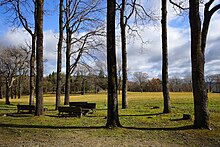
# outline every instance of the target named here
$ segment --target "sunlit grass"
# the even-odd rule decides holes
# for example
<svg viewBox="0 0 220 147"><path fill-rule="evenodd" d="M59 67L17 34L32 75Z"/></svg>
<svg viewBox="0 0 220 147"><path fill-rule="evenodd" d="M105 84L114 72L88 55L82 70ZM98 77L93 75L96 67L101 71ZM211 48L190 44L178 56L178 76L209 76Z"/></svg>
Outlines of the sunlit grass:
<svg viewBox="0 0 220 147"><path fill-rule="evenodd" d="M182 120L183 113L189 114L193 117L194 112L193 103L193 97L192 93L170 93L171 100L172 112L168 114L163 114L163 97L161 92L137 93L132 93L128 92L128 100L129 108L121 110L121 95L119 95L119 109L120 121L124 128L109 130L104 128L106 122L107 110L107 93L81 95L77 94L71 95L70 101L84 101L97 103L97 108L96 112L80 118L72 117L58 117L58 112L54 110L55 108L55 94L44 94L44 106L47 110L44 116L36 117L31 114L16 114L17 111L16 104L28 104L29 98L28 96L22 96L21 99L10 99L11 105L4 105L4 99L0 99L0 134L7 134L5 135L0 135L0 138L6 139L13 137L28 137L30 138L40 132L45 138L45 133L50 136L54 137L59 134L61 136L70 135L73 131L77 134L85 135L95 137L109 137L113 138L117 137L119 140L140 139L157 141L161 141L166 144L172 143L181 145L186 144L194 146L195 144L200 146L205 145L216 145L220 144L220 94L216 93L209 93L209 101L210 121L212 130L192 130L193 120ZM63 104L64 95L61 96L61 104ZM153 109L154 106L159 106L159 109Z"/></svg>

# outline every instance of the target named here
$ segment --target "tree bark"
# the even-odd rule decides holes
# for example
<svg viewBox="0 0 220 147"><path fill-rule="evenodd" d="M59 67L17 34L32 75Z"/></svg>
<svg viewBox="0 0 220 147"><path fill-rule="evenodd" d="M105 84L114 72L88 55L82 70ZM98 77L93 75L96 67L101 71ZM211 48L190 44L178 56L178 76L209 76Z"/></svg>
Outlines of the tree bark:
<svg viewBox="0 0 220 147"><path fill-rule="evenodd" d="M61 76L62 60L62 50L63 34L63 19L62 21L63 17L63 0L60 0L59 9L59 36L58 47L57 62L57 79L56 94L56 105L55 110L57 110L59 105L60 105L61 88Z"/></svg>
<svg viewBox="0 0 220 147"><path fill-rule="evenodd" d="M192 72L192 82L193 86L194 106L194 114L195 112L194 127L197 128L209 128L209 120L208 103L208 99L204 77L204 66L205 62L204 53L202 50L201 45L201 23L199 11L199 0L191 0L189 1L190 7L189 12L189 16L191 31L191 52Z"/></svg>
<svg viewBox="0 0 220 147"><path fill-rule="evenodd" d="M68 0L66 2L67 9L66 12L67 23L66 24L66 75L65 90L65 94L64 105L68 105L69 104L70 90L70 79L71 75L70 70L70 57L71 41L71 33L69 20L70 18L70 1Z"/></svg>
<svg viewBox="0 0 220 147"><path fill-rule="evenodd" d="M12 85L10 89L11 93L10 91L11 99L14 99L13 91L14 87Z"/></svg>
<svg viewBox="0 0 220 147"><path fill-rule="evenodd" d="M126 26L124 18L125 8L126 1L124 0L122 0L122 6L120 14L120 21L121 33L121 37L122 53L122 109L124 109L128 108L127 93L127 57L126 40Z"/></svg>
<svg viewBox="0 0 220 147"><path fill-rule="evenodd" d="M37 68L36 85L36 108L35 115L38 116L43 115L44 111L43 94L43 6L44 0L39 0L35 1L37 2L37 27L36 25L37 31L37 50L36 54L37 60Z"/></svg>
<svg viewBox="0 0 220 147"><path fill-rule="evenodd" d="M10 99L9 101L10 95L10 87L9 83L10 83L8 79L6 79L6 99L5 103L6 105L10 105Z"/></svg>
<svg viewBox="0 0 220 147"><path fill-rule="evenodd" d="M22 98L21 97L21 73L19 72L18 85L18 99Z"/></svg>
<svg viewBox="0 0 220 147"><path fill-rule="evenodd" d="M107 54L108 82L108 113L106 127L109 128L120 127L121 125L119 121L118 108L118 104L117 85L117 75L116 60L115 41L115 9L116 1L114 0L110 1L107 1Z"/></svg>
<svg viewBox="0 0 220 147"><path fill-rule="evenodd" d="M33 105L34 104L35 90L35 58L36 42L36 33L35 35L36 31L35 33L31 35L32 39L32 49L30 63L30 94L29 101L29 105Z"/></svg>
<svg viewBox="0 0 220 147"><path fill-rule="evenodd" d="M161 22L162 30L162 84L163 92L164 104L164 108L163 113L169 113L171 112L170 99L168 84L168 53L167 36L167 0L162 0L162 18Z"/></svg>
<svg viewBox="0 0 220 147"><path fill-rule="evenodd" d="M2 86L2 77L0 77L0 99L3 99ZM0 74L0 76L1 76L1 75Z"/></svg>

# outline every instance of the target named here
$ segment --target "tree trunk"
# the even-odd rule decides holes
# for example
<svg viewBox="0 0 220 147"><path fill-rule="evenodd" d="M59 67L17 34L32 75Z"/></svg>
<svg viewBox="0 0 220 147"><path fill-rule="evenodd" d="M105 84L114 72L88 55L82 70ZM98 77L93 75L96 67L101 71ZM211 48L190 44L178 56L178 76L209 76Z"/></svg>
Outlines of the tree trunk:
<svg viewBox="0 0 220 147"><path fill-rule="evenodd" d="M10 91L11 99L14 99L13 90L14 87L12 85L10 89L11 93Z"/></svg>
<svg viewBox="0 0 220 147"><path fill-rule="evenodd" d="M57 110L59 105L60 105L61 88L61 76L62 60L62 50L63 34L63 19L62 21L63 17L63 0L60 0L59 11L59 38L58 47L57 62L57 80L56 95L56 105L55 110Z"/></svg>
<svg viewBox="0 0 220 147"><path fill-rule="evenodd" d="M81 94L81 95L85 95L85 79L83 77L82 81Z"/></svg>
<svg viewBox="0 0 220 147"><path fill-rule="evenodd" d="M169 113L171 112L170 99L168 84L168 53L167 36L167 0L162 0L162 18L161 22L162 30L162 84L163 92L164 104L164 108L163 113Z"/></svg>
<svg viewBox="0 0 220 147"><path fill-rule="evenodd" d="M36 85L36 108L35 115L38 116L43 115L44 111L43 94L43 6L44 0L39 0L35 1L37 2L37 27L36 25L37 31L37 50L36 54L37 60L37 68Z"/></svg>
<svg viewBox="0 0 220 147"><path fill-rule="evenodd" d="M21 73L19 72L18 85L18 99L22 98L21 97Z"/></svg>
<svg viewBox="0 0 220 147"><path fill-rule="evenodd" d="M3 99L2 88L2 81L1 80L2 80L0 76L0 100L1 99Z"/></svg>
<svg viewBox="0 0 220 147"><path fill-rule="evenodd" d="M10 87L9 83L11 83L7 80L9 79L6 79L6 99L5 103L6 105L10 105L10 99L9 101L10 95Z"/></svg>
<svg viewBox="0 0 220 147"><path fill-rule="evenodd" d="M2 90L3 83L2 79L3 81L3 79L1 75L0 76L0 99L3 99L3 90L2 92L3 88Z"/></svg>
<svg viewBox="0 0 220 147"><path fill-rule="evenodd" d="M199 11L199 0L191 0L189 1L190 7L189 12L189 16L191 31L191 52L192 72L192 79L193 89L195 118L194 121L194 127L197 128L209 128L209 120L208 103L208 99L204 77L204 62L205 64L204 57L204 52L202 51L201 44L201 23Z"/></svg>
<svg viewBox="0 0 220 147"><path fill-rule="evenodd" d="M121 35L122 52L122 109L126 109L128 107L127 94L127 57L126 40L126 26L124 18L125 8L126 1L124 0L122 0L122 7L120 15L120 19Z"/></svg>
<svg viewBox="0 0 220 147"><path fill-rule="evenodd" d="M69 21L68 21L67 20L66 29L66 37L67 35L66 40L66 77L65 90L65 94L64 105L69 105L70 89L70 79L71 75L70 70L70 57L71 41L71 33ZM70 1L68 0L65 2L67 3L66 5L67 7L66 14L67 16L65 17L69 20L70 16L69 17L70 13Z"/></svg>
<svg viewBox="0 0 220 147"><path fill-rule="evenodd" d="M117 85L117 75L116 60L115 41L115 9L116 1L114 0L110 1L107 1L107 56L108 76L108 113L106 127L109 128L116 127L120 127L121 125L119 121L118 108L118 104Z"/></svg>
<svg viewBox="0 0 220 147"><path fill-rule="evenodd" d="M30 63L30 94L29 101L29 105L34 105L35 89L35 58L36 42L36 38L35 34L32 34L32 49Z"/></svg>

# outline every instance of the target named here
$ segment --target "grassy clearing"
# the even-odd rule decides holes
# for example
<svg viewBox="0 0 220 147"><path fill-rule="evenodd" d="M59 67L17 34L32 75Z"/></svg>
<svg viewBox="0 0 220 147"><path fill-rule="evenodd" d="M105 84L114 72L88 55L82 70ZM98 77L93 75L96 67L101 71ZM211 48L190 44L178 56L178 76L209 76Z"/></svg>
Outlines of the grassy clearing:
<svg viewBox="0 0 220 147"><path fill-rule="evenodd" d="M185 113L193 115L193 102L192 93L171 93L172 114L162 114L163 108L163 104L162 93L128 93L129 108L124 110L119 109L120 121L124 128L119 128L110 130L104 128L106 122L107 106L107 95L103 93L104 94L90 95L72 95L70 101L80 101L97 102L97 111L81 118L69 117L57 117L58 112L54 110L55 99L55 95L51 94L44 95L45 107L48 108L44 116L36 117L30 114L16 114L17 111L16 106L18 103L23 104L28 104L28 96L24 96L20 99L15 99L11 100L11 105L4 105L4 99L0 101L0 146L186 146L220 146L220 94L214 93L209 94L209 105L211 126L212 130L198 130L192 129L193 120L181 120L183 114ZM159 109L151 109L155 106L159 106ZM121 108L121 102L119 99L119 108Z"/></svg>

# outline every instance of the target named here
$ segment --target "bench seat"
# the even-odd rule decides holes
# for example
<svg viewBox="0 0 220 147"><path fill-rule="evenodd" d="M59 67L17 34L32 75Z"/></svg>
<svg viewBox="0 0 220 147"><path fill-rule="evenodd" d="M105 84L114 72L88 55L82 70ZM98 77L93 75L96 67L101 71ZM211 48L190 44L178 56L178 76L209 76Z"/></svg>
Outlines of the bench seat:
<svg viewBox="0 0 220 147"><path fill-rule="evenodd" d="M59 114L57 115L61 116L59 115L64 115L64 112L70 114L68 115L80 117L82 116L82 108L80 107L71 107L59 106L58 108Z"/></svg>
<svg viewBox="0 0 220 147"><path fill-rule="evenodd" d="M17 109L18 109L17 113L20 113L20 111L24 112L26 109L29 113L33 113L35 110L35 106L33 105L17 105Z"/></svg>

